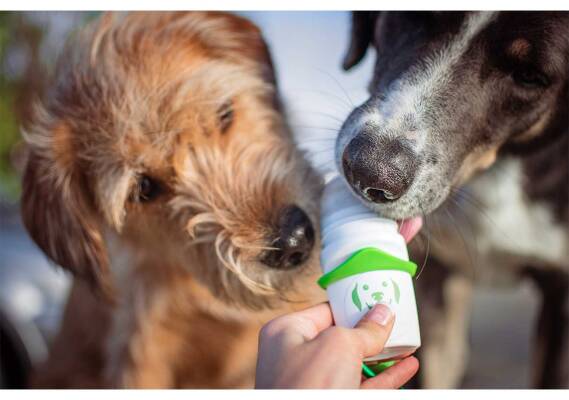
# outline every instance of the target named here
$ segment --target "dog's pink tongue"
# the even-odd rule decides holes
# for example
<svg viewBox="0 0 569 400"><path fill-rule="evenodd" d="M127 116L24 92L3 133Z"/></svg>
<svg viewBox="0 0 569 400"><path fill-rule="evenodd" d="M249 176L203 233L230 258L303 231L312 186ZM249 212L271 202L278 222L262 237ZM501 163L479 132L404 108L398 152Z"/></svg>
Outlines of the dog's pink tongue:
<svg viewBox="0 0 569 400"><path fill-rule="evenodd" d="M408 244L413 238L420 230L423 224L422 217L414 217L412 218L403 220L400 225L399 232L404 238Z"/></svg>

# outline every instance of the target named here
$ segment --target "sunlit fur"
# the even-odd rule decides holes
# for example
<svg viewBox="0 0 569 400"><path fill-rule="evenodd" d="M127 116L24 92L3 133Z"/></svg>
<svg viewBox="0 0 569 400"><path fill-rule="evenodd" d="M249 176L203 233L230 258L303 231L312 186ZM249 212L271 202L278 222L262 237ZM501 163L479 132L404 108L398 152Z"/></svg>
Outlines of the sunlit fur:
<svg viewBox="0 0 569 400"><path fill-rule="evenodd" d="M62 328L47 365L35 380L38 386L104 386L167 387L241 386L252 384L255 348L256 333L260 323L281 310L314 301L322 295L315 287L316 254L295 271L274 271L258 261L261 251L270 249L281 210L292 203L305 211L317 228L319 181L295 146L282 116L269 54L257 27L244 19L224 13L137 13L119 16L107 14L80 32L61 57L46 97L36 107L35 118L24 128L29 150L22 203L24 221L32 237L53 261L74 273L77 279ZM137 182L143 174L160 183L161 193L148 202L137 201ZM235 118L225 131L220 125L218 110L230 102ZM87 355L97 351L101 364L86 371ZM204 347L215 346L216 340L223 342L218 352L199 353ZM87 318L94 312L106 316L99 321ZM206 326L217 325L215 339ZM94 340L90 328L103 332ZM212 362L232 366L230 371ZM94 297L85 282L97 293Z"/></svg>

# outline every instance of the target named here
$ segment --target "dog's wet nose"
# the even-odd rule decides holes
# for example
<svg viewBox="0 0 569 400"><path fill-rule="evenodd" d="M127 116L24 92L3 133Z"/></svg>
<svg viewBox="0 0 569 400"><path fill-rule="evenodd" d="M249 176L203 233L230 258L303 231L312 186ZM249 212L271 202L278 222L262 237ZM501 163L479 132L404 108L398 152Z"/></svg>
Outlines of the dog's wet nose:
<svg viewBox="0 0 569 400"><path fill-rule="evenodd" d="M273 249L265 251L261 256L261 261L268 266L272 268L285 270L294 268L299 266L308 259L313 248L315 239L315 235L313 226L308 216L302 209L295 205L285 207L282 211L278 221L277 238L272 242L271 246Z"/></svg>
<svg viewBox="0 0 569 400"><path fill-rule="evenodd" d="M378 139L368 134L359 134L352 139L345 148L342 158L343 169L347 180L357 193L369 201L376 203L387 203L398 199L408 190L414 178L417 166L417 157L411 149L400 140L392 140Z"/></svg>

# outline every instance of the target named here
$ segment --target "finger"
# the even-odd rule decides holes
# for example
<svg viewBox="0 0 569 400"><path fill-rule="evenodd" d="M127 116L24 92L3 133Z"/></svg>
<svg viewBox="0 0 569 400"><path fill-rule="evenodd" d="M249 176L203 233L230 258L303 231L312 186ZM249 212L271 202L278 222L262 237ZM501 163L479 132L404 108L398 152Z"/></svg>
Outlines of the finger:
<svg viewBox="0 0 569 400"><path fill-rule="evenodd" d="M328 302L324 302L319 304L297 312L288 315L301 318L310 321L314 326L315 332L314 336L333 325L333 318L330 306Z"/></svg>
<svg viewBox="0 0 569 400"><path fill-rule="evenodd" d="M395 318L394 314L388 306L384 304L376 304L356 325L352 332L357 339L356 342L359 346L360 355L364 358L372 356L381 352L392 330Z"/></svg>
<svg viewBox="0 0 569 400"><path fill-rule="evenodd" d="M266 324L262 330L261 336L275 336L285 331L288 333L291 340L298 338L294 341L307 341L312 339L317 336L320 332L333 325L333 319L329 304L326 302L311 307L301 311L290 313L275 319Z"/></svg>
<svg viewBox="0 0 569 400"><path fill-rule="evenodd" d="M411 356L400 361L375 377L366 380L362 383L361 388L366 389L396 389L402 386L414 376L418 370L419 366L419 362L415 357Z"/></svg>

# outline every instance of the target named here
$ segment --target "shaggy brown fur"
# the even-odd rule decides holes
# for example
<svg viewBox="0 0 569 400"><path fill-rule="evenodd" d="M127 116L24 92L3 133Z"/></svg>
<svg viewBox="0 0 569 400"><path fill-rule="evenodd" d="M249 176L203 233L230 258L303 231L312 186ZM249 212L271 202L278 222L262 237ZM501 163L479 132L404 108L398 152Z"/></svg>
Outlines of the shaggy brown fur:
<svg viewBox="0 0 569 400"><path fill-rule="evenodd" d="M225 13L189 13L136 13L123 16L108 14L79 33L60 60L54 81L24 133L30 150L24 181L22 205L24 222L35 241L54 262L73 272L76 278L59 337L55 341L49 361L35 374L34 385L44 387L236 387L252 385L259 325L276 314L322 298L315 284L315 253L297 269L286 271L271 269L258 261L261 253L269 251L282 210L292 204L303 210L317 227L317 201L320 183L295 146L281 114L270 56L258 29L249 21Z"/></svg>

